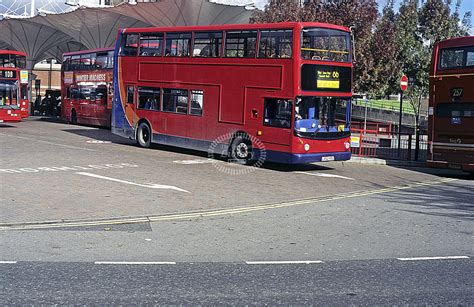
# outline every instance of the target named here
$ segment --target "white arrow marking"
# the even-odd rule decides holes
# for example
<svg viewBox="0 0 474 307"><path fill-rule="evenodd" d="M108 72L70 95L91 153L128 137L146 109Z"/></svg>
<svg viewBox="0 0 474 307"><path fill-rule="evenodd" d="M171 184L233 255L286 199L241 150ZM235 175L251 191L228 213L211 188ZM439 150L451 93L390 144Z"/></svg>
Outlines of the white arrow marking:
<svg viewBox="0 0 474 307"><path fill-rule="evenodd" d="M343 176L331 174L321 173L313 173L297 171L295 173L303 174L313 176L323 177L332 178L336 178L349 180L353 180L355 179Z"/></svg>
<svg viewBox="0 0 474 307"><path fill-rule="evenodd" d="M174 190L182 192L189 193L190 192L174 186L155 184L140 184L132 182L122 180L103 176L89 173L85 172L79 172L75 174L92 177L94 178L107 180L126 184L138 186L146 188L157 189L167 189Z"/></svg>

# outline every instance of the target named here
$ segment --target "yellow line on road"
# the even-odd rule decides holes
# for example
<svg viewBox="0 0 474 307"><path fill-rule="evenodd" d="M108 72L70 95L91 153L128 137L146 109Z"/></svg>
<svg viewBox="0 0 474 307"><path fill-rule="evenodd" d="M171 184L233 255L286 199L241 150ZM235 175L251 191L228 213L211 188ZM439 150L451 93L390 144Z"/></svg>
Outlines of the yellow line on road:
<svg viewBox="0 0 474 307"><path fill-rule="evenodd" d="M394 192L416 188L444 184L458 180L449 178L439 180L413 183L408 185L391 187L366 191L351 192L313 198L309 198L279 203L254 205L247 207L242 207L227 209L219 209L199 212L183 213L167 215L161 215L133 218L128 218L106 219L86 221L70 221L47 223L39 223L8 224L4 223L0 225L0 231L11 230L24 230L80 227L109 225L132 224L151 222L178 220L229 215L283 208L290 207L313 204L324 202L360 197Z"/></svg>

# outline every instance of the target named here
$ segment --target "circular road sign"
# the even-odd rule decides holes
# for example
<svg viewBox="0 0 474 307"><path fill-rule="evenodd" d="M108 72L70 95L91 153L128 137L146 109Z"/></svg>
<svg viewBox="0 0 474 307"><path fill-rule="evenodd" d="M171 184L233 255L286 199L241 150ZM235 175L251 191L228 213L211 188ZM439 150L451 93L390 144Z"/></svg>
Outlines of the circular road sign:
<svg viewBox="0 0 474 307"><path fill-rule="evenodd" d="M403 92L405 92L408 88L408 77L405 75L404 74L401 78L400 83L400 87Z"/></svg>

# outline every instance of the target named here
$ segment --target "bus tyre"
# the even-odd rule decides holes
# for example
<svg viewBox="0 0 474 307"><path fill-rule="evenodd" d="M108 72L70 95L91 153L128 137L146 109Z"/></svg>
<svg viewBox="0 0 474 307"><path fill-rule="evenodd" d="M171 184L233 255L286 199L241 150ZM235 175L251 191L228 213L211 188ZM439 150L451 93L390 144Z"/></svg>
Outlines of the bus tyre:
<svg viewBox="0 0 474 307"><path fill-rule="evenodd" d="M73 124L77 124L77 115L75 110L72 110L71 115L70 123Z"/></svg>
<svg viewBox="0 0 474 307"><path fill-rule="evenodd" d="M137 131L137 137L136 137L138 145L144 148L149 148L151 145L151 130L148 124L143 122L139 124Z"/></svg>
<svg viewBox="0 0 474 307"><path fill-rule="evenodd" d="M230 158L230 162L241 164L250 165L252 162L252 143L248 136L244 134L238 134L233 140L230 147L229 154Z"/></svg>

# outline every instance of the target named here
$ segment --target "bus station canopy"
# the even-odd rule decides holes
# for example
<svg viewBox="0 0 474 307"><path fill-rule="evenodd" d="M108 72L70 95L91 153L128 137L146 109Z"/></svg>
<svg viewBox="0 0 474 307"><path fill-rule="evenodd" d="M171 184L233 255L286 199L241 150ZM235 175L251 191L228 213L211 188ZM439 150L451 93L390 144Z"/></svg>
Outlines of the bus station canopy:
<svg viewBox="0 0 474 307"><path fill-rule="evenodd" d="M75 10L59 14L42 14L29 18L6 18L0 21L0 48L7 49L13 49L25 52L28 56L27 60L28 68L32 69L37 62L51 57L61 60L62 53L87 49L113 47L119 29L124 27L179 26L248 23L252 11L243 6L219 4L208 0L159 0L154 2L123 3L114 7L99 8L79 7Z"/></svg>

